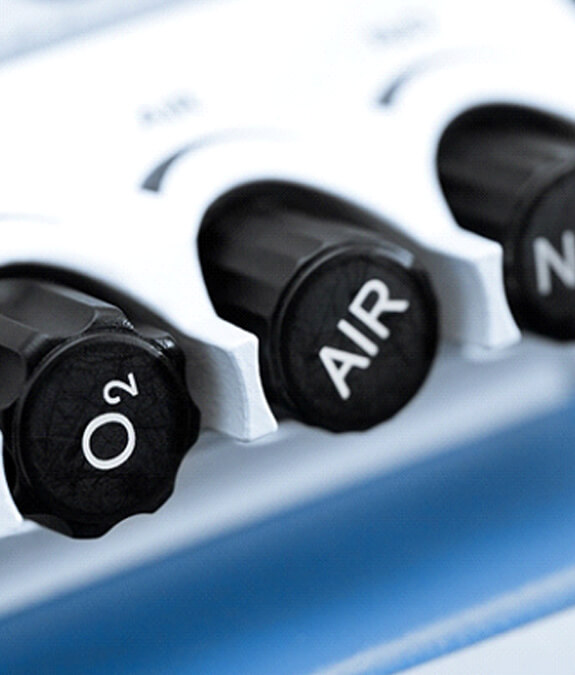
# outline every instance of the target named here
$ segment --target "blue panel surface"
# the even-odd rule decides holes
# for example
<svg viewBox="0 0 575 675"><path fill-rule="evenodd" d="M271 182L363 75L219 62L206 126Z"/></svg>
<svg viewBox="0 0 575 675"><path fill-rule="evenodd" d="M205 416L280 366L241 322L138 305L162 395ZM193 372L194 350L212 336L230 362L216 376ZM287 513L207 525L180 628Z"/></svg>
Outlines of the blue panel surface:
<svg viewBox="0 0 575 675"><path fill-rule="evenodd" d="M373 477L369 482L197 547L186 550L0 621L0 662L3 673L251 673L255 674L308 673L343 661L341 672L392 672L575 603L575 402L551 414L448 452L391 475Z"/></svg>

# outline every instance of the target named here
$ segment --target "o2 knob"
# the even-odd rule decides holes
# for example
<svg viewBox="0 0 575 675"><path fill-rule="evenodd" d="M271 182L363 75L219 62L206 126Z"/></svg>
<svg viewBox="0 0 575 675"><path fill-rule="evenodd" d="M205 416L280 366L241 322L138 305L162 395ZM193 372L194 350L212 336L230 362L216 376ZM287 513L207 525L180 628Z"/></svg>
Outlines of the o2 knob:
<svg viewBox="0 0 575 675"><path fill-rule="evenodd" d="M520 327L559 340L575 340L575 128L550 116L519 108L489 109L472 112L454 122L444 135L438 154L438 166L440 181L448 203L460 226L501 243L504 251L504 273L507 296L512 311Z"/></svg>
<svg viewBox="0 0 575 675"><path fill-rule="evenodd" d="M203 226L198 247L206 284L218 315L256 334L260 341L260 368L266 395L277 413L334 431L364 430L391 417L403 407L420 388L429 371L437 345L437 315L435 297L425 274L415 265L413 257L404 250L383 244L380 239L348 224L313 216L297 209L264 201L231 210Z"/></svg>
<svg viewBox="0 0 575 675"><path fill-rule="evenodd" d="M199 414L188 393L184 378L184 356L169 335L149 328L138 333L120 309L85 294L43 281L20 279L0 279L0 405L7 479L16 505L24 516L74 537L99 537L122 519L140 512L153 512L170 496L181 460L198 436Z"/></svg>

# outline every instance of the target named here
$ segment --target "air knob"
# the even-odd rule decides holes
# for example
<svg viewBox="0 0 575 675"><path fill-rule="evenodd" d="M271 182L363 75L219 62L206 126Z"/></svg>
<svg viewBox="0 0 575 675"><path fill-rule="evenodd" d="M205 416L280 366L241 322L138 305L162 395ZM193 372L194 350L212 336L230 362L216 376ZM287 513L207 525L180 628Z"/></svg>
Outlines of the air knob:
<svg viewBox="0 0 575 675"><path fill-rule="evenodd" d="M74 537L94 537L103 534L121 520L139 512L154 512L171 494L180 462L198 436L199 414L188 394L184 379L184 356L169 335L149 328L137 332L120 309L88 295L49 282L14 278L0 280L0 406L7 479L16 505L24 516Z"/></svg>
<svg viewBox="0 0 575 675"><path fill-rule="evenodd" d="M457 221L462 227L501 243L504 250L504 275L509 304L519 325L534 332L560 340L575 340L575 129L553 118L520 109L489 110L462 118L447 131L440 146L438 164L440 181L448 203Z"/></svg>
<svg viewBox="0 0 575 675"><path fill-rule="evenodd" d="M384 244L379 238L353 226L262 200L224 213L204 225L199 238L200 257L207 287L216 310L221 317L257 335L260 341L260 365L263 384L272 407L281 416L287 416L334 431L364 430L389 418L405 406L422 385L431 366L437 343L437 306L429 282L407 251Z"/></svg>

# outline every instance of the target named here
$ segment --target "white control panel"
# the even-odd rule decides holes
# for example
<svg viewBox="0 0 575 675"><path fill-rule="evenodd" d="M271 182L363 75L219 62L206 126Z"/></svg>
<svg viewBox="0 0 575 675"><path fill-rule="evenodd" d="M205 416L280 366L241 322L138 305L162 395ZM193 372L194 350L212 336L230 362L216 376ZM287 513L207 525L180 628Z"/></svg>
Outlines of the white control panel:
<svg viewBox="0 0 575 675"><path fill-rule="evenodd" d="M0 219L3 229L0 270L48 269L93 280L147 307L170 330L185 354L187 387L202 416L201 440L186 458L173 495L157 513L129 518L93 545L99 552L86 563L81 545L22 518L3 472L0 476L0 536L14 557L0 556L0 577L11 576L10 588L0 597L0 612L7 612L177 547L202 540L381 473L393 470L561 404L572 395L575 384L573 347L526 328L509 299L510 252L485 226L463 227L441 183L437 157L447 129L469 111L522 109L558 122L550 134L567 147L575 117L571 64L575 11L569 2L408 2L300 0L281 4L252 0L142 2L9 0L3 4L0 26ZM438 351L425 384L395 417L368 430L337 434L293 419L269 394L260 358L264 337L217 311L198 248L198 237L217 206L246 204L256 191L259 200L289 192L299 213L311 202L314 218L343 221L414 257L437 296ZM340 402L353 398L352 378L371 367L400 332L386 321L410 317L411 300L371 276L355 290L333 324L351 352L327 341L317 355ZM110 408L86 426L79 452L94 469L116 469L137 454L136 432L126 416L113 410L117 397L138 397L140 386L131 373L107 384L102 397ZM572 231L564 229L558 242L537 230L534 247L536 286L544 300L557 288L574 289L575 267ZM93 438L110 422L124 430L120 451L104 459L94 451ZM544 53L533 51L533 34L553 36ZM49 573L29 567L41 549Z"/></svg>

